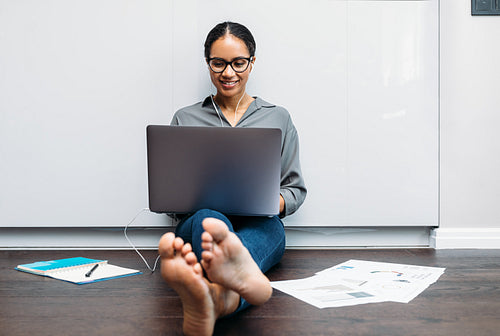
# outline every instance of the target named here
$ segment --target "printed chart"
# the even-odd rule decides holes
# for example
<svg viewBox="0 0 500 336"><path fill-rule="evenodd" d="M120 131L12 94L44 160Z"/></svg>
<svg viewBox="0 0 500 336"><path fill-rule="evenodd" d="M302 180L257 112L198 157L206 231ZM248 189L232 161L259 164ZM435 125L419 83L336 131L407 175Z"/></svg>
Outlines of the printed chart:
<svg viewBox="0 0 500 336"><path fill-rule="evenodd" d="M389 301L404 303L408 303L432 284L437 281L444 272L444 268L398 264L357 260L351 260L321 271L309 278L271 282L272 287L319 308L338 307L370 303Z"/></svg>

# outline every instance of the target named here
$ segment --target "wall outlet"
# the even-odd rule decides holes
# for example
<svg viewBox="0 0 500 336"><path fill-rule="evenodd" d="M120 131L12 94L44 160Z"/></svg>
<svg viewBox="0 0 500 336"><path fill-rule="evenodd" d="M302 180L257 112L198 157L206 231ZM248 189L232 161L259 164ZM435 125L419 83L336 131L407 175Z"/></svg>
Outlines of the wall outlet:
<svg viewBox="0 0 500 336"><path fill-rule="evenodd" d="M471 0L471 14L474 15L500 15L500 0Z"/></svg>

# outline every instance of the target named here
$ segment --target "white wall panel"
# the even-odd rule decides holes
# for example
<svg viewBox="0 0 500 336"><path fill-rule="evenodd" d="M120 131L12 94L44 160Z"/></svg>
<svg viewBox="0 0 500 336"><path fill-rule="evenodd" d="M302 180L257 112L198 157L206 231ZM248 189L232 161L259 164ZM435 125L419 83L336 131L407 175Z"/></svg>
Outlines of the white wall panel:
<svg viewBox="0 0 500 336"><path fill-rule="evenodd" d="M348 11L348 153L347 167L349 223L364 225L437 225L438 217L438 21L437 2L429 1L350 1Z"/></svg>
<svg viewBox="0 0 500 336"><path fill-rule="evenodd" d="M246 2L224 1L54 1L0 1L0 181L0 226L123 226L142 208L147 207L147 195L144 129L147 124L167 123L176 109L200 100L213 91L203 59L203 42L208 31L217 21L230 20L242 22L252 30L257 40L257 60L247 92L288 108L299 131L301 142L301 157L309 195L303 207L286 221L288 226L437 225L438 189L438 77L438 0L420 1L260 1ZM164 216L150 214L142 217L137 225L158 226L168 223Z"/></svg>
<svg viewBox="0 0 500 336"><path fill-rule="evenodd" d="M162 1L149 2L133 1L0 1L0 8L0 191L0 223L4 226L123 226L137 211L147 205L144 129L146 124L165 121L164 113L171 100L171 83L172 63L169 59L172 52L171 15L171 3ZM151 215L153 222L160 224L165 221Z"/></svg>

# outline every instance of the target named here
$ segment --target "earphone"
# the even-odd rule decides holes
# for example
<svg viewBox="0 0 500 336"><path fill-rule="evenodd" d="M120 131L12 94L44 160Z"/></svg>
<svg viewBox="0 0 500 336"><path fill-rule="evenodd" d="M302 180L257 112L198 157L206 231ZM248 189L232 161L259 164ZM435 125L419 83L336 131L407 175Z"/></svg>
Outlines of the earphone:
<svg viewBox="0 0 500 336"><path fill-rule="evenodd" d="M213 99L214 95L210 95L212 104L214 108L215 109L221 123L221 127L224 127L220 112L219 111ZM245 95L246 92L244 92L242 96L240 98L236 106L234 113L235 117L234 116L235 125L236 123L237 111L240 104L240 103Z"/></svg>
<svg viewBox="0 0 500 336"><path fill-rule="evenodd" d="M224 127L222 119L217 107L214 101L213 96L212 94L211 97L211 101L214 108L215 109L220 121L221 125L221 127Z"/></svg>

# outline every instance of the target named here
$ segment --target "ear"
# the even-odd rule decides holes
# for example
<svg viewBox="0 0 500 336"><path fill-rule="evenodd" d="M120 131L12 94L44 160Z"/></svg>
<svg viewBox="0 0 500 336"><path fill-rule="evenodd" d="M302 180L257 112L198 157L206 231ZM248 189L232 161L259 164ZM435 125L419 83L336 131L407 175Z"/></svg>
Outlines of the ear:
<svg viewBox="0 0 500 336"><path fill-rule="evenodd" d="M250 61L251 69L249 70L252 70L255 65L255 62L256 58L257 57L253 56L251 62Z"/></svg>

